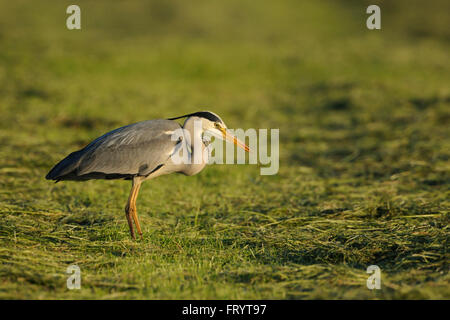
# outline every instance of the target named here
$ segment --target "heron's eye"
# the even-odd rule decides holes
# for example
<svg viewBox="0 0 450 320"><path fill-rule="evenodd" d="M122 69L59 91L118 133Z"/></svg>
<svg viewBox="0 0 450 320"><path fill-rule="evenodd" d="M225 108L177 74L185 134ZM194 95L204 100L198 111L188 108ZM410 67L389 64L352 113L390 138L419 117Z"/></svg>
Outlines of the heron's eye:
<svg viewBox="0 0 450 320"><path fill-rule="evenodd" d="M219 123L215 122L214 125L218 130L220 127L221 127Z"/></svg>

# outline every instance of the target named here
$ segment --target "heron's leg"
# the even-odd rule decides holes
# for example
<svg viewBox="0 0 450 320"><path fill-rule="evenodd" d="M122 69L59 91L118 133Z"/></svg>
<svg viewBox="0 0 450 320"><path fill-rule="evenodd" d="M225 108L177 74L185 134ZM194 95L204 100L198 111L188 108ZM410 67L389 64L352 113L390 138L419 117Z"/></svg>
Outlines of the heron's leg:
<svg viewBox="0 0 450 320"><path fill-rule="evenodd" d="M136 202L138 195L141 183L142 182L138 181L133 180L133 185L135 189L135 190L131 204L132 205L131 209L131 213L138 232L142 240L143 237L137 213Z"/></svg>
<svg viewBox="0 0 450 320"><path fill-rule="evenodd" d="M131 236L134 240L135 239L135 235L133 227L132 216L132 206L133 196L135 192L135 186L134 182L133 182L129 197L125 208L125 213L128 223L130 231Z"/></svg>

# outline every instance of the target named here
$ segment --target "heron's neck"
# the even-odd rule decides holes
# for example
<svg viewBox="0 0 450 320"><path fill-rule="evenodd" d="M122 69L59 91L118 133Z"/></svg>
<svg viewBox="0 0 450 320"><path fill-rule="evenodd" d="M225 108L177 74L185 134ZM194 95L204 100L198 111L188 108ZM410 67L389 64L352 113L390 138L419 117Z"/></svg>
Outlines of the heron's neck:
<svg viewBox="0 0 450 320"><path fill-rule="evenodd" d="M185 173L189 175L195 174L201 171L206 165L208 161L208 152L202 138L203 132L200 119L194 117L186 120L186 121L183 127L190 135L190 139L188 138L186 142L188 145L190 153L188 158L190 159L189 163L186 167Z"/></svg>

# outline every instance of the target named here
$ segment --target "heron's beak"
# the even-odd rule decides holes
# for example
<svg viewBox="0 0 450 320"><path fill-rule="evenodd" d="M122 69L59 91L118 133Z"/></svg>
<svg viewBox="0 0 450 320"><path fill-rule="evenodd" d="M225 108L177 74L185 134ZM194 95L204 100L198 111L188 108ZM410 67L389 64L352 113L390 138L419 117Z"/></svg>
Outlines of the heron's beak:
<svg viewBox="0 0 450 320"><path fill-rule="evenodd" d="M227 130L224 128L219 128L219 129L221 132L224 140L226 140L243 149L247 152L251 151L250 150L249 147L238 139Z"/></svg>

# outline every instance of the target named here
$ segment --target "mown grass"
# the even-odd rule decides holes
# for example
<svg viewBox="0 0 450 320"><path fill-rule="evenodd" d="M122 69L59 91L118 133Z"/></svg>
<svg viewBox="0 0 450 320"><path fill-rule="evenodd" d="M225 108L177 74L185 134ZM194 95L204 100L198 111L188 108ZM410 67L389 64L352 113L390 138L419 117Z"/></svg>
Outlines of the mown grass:
<svg viewBox="0 0 450 320"><path fill-rule="evenodd" d="M82 31L68 31L65 26L67 2L0 1L0 298L67 299L315 299L387 299L450 298L448 267L449 151L449 53L448 2L382 1L382 31L370 31L365 28L367 2L234 1L189 3L184 2L82 1ZM215 111L233 128L280 128L280 172L274 176L260 176L258 165L211 166L195 177L168 176L144 183L137 205L144 231L144 241L130 241L123 210L130 189L127 181L98 181L53 184L43 178L54 163L101 134L119 126L146 119L169 117L204 109ZM81 267L83 289L70 291L66 287L66 268L73 263ZM366 268L375 263L382 270L382 290L366 289Z"/></svg>

